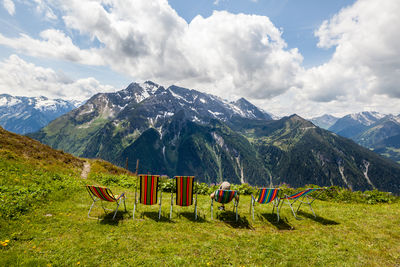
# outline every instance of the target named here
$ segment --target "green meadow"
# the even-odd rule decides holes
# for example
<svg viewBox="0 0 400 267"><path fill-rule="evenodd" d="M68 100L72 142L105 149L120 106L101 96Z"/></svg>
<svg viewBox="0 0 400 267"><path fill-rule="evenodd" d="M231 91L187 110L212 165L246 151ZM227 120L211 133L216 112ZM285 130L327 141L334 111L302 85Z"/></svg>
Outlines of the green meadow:
<svg viewBox="0 0 400 267"><path fill-rule="evenodd" d="M314 203L315 219L308 207L303 207L298 220L294 218L288 206L284 205L281 211L281 220L278 224L271 205L257 205L255 209L256 214L254 222L250 214L250 193L253 189L248 186L236 186L241 192L239 206L239 221L235 222L232 204L227 204L225 213L214 207L214 220L210 220L210 200L208 193L214 189L198 184L198 206L199 218L195 222L193 213L194 207L174 207L173 219L169 219L171 192L162 192L162 219L158 221L158 206L139 206L134 221L132 215L136 178L106 162L90 160L92 168L86 180L81 178L84 160L75 158L60 151L55 151L29 139L18 140L17 135L5 142L0 141L0 266L134 266L138 265L155 266L185 265L194 266L219 266L223 265L244 266L280 265L287 266L400 266L400 205L398 198L382 192L351 192L342 188L329 191ZM116 219L112 220L112 211L106 214L98 204L91 214L96 219L88 219L87 213L92 202L85 188L84 184L98 184L110 187L115 194L123 192L127 194L127 212L121 204ZM171 182L163 181L161 187L166 191L172 191ZM115 209L115 203L107 203L106 208ZM285 188L288 192L296 189Z"/></svg>

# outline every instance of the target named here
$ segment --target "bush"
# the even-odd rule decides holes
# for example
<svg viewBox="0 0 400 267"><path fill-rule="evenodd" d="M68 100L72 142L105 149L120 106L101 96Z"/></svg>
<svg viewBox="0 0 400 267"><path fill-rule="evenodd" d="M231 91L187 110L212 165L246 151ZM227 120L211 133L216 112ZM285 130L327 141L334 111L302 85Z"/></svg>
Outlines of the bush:
<svg viewBox="0 0 400 267"><path fill-rule="evenodd" d="M29 177L34 181L27 186L25 185L12 184L0 186L0 213L1 217L9 219L16 218L20 215L26 212L34 206L39 205L50 198L55 199L59 199L65 197L65 192L77 190L82 186L75 177L59 174L43 172L44 173L38 173L33 177Z"/></svg>
<svg viewBox="0 0 400 267"><path fill-rule="evenodd" d="M253 187L246 183L238 185L233 185L231 186L231 190L237 190L240 195L248 195L252 194L255 195L257 190L259 190L255 187Z"/></svg>

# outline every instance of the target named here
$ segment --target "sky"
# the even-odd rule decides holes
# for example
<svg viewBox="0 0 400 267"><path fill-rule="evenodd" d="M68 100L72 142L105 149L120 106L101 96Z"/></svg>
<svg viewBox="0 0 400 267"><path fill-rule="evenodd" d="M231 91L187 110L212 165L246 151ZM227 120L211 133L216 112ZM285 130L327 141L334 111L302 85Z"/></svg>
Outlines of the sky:
<svg viewBox="0 0 400 267"><path fill-rule="evenodd" d="M337 116L364 111L400 114L400 34L398 30L400 23L400 0L337 0L333 1L307 0L91 0L0 0L0 92L15 95L84 100L99 92L114 92L127 87L129 83L150 80L166 87L173 84L216 95L228 100L244 97L266 111L281 117L295 113L306 118L329 114Z"/></svg>

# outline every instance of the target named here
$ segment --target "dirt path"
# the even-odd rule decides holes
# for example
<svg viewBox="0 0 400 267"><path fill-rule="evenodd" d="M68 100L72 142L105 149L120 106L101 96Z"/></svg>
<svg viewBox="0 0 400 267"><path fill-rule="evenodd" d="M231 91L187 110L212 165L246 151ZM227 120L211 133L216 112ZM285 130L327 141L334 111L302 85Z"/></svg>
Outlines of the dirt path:
<svg viewBox="0 0 400 267"><path fill-rule="evenodd" d="M82 170L81 177L83 179L87 179L88 175L90 172L91 166L89 162L85 162Z"/></svg>

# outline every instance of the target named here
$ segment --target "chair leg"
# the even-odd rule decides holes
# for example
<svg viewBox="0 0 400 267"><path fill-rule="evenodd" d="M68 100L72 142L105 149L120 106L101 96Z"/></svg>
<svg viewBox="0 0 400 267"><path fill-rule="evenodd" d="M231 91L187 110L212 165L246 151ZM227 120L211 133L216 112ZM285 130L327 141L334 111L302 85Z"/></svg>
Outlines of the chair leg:
<svg viewBox="0 0 400 267"><path fill-rule="evenodd" d="M117 207L112 219L114 220L118 210L120 203L119 201L117 204Z"/></svg>
<svg viewBox="0 0 400 267"><path fill-rule="evenodd" d="M125 212L127 211L126 208L126 203L125 198L124 196L123 200Z"/></svg>
<svg viewBox="0 0 400 267"><path fill-rule="evenodd" d="M300 219L297 217L292 205L294 202L292 203L291 204L289 200L287 203L288 203L291 209L293 214L296 219Z"/></svg>
<svg viewBox="0 0 400 267"><path fill-rule="evenodd" d="M158 218L160 221L161 215L161 211L162 197L162 190L160 193L160 198L159 209L159 213Z"/></svg>
<svg viewBox="0 0 400 267"><path fill-rule="evenodd" d="M89 210L88 214L88 218L92 218L90 216L90 213L92 209L95 204L96 200L93 200L93 202Z"/></svg>
<svg viewBox="0 0 400 267"><path fill-rule="evenodd" d="M195 220L197 220L197 194L196 192L195 205Z"/></svg>
<svg viewBox="0 0 400 267"><path fill-rule="evenodd" d="M172 217L173 205L173 193L171 193L171 201L170 210L170 214L169 218L171 221Z"/></svg>

